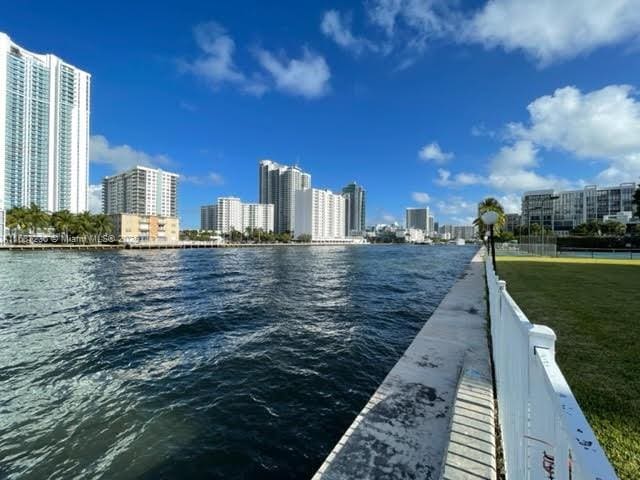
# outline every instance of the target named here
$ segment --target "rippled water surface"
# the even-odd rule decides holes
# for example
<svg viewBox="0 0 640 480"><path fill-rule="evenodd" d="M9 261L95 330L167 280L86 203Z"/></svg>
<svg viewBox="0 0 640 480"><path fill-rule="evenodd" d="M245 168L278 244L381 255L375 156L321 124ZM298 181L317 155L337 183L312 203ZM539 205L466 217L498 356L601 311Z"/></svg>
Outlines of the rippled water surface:
<svg viewBox="0 0 640 480"><path fill-rule="evenodd" d="M93 252L0 252L0 478L250 478L297 479L311 476L464 269L475 251L473 247L362 246L354 247L288 247L237 249Z"/></svg>

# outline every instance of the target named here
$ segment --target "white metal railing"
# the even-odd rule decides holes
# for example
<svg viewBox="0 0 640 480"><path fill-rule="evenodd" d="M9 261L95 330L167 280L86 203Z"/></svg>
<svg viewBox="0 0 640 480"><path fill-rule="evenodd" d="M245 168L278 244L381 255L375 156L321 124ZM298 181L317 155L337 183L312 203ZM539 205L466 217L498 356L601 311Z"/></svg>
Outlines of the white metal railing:
<svg viewBox="0 0 640 480"><path fill-rule="evenodd" d="M614 471L580 408L555 360L555 333L548 327L531 323L506 290L506 283L500 280L494 271L489 256L485 263L488 290L492 340L500 426L502 437L506 475L508 480L535 480L542 479L565 480L608 480L617 478Z"/></svg>

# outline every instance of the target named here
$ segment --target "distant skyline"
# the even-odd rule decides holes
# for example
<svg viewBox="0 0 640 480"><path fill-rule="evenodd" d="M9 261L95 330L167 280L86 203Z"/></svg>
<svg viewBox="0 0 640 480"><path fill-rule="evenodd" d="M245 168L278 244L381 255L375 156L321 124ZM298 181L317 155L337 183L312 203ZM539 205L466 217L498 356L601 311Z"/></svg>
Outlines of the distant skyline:
<svg viewBox="0 0 640 480"><path fill-rule="evenodd" d="M523 190L578 187L593 183L607 186L640 179L640 44L640 2L581 0L527 2L512 0L453 2L422 0L373 0L358 2L235 2L206 4L188 0L168 6L145 1L132 3L115 1L80 10L75 2L15 2L4 6L0 26L16 43L33 52L54 54L91 74L91 203L98 208L100 179L141 163L181 174L178 209L182 227L198 227L201 205L214 203L217 197L235 195L249 202L258 200L257 164L262 158L299 166L313 175L313 186L338 191L354 179L367 190L367 224L403 220L405 207L429 205L439 223L470 223L480 199L490 194L501 200L508 211L517 211Z"/></svg>

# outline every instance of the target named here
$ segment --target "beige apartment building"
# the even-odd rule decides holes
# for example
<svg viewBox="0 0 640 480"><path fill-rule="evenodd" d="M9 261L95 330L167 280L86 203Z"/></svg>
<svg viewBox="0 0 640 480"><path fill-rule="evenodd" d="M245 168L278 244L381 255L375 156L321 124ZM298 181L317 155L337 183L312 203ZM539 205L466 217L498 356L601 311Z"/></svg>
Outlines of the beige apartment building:
<svg viewBox="0 0 640 480"><path fill-rule="evenodd" d="M113 235L120 241L139 242L137 241L166 242L177 242L179 239L179 220L175 217L167 217L152 215L142 215L123 213L109 215L114 226Z"/></svg>

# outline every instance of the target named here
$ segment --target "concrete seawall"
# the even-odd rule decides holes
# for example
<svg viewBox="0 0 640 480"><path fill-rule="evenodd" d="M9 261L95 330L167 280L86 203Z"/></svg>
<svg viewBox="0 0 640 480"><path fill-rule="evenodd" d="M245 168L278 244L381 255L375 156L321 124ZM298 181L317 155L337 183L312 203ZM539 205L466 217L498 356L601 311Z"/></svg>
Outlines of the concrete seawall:
<svg viewBox="0 0 640 480"><path fill-rule="evenodd" d="M477 252L463 275L452 288L316 473L313 480L385 479L495 478L495 439L493 429L493 395L487 333L484 268L481 252ZM481 447L472 446L471 437L479 439ZM461 423L460 418L469 419Z"/></svg>

